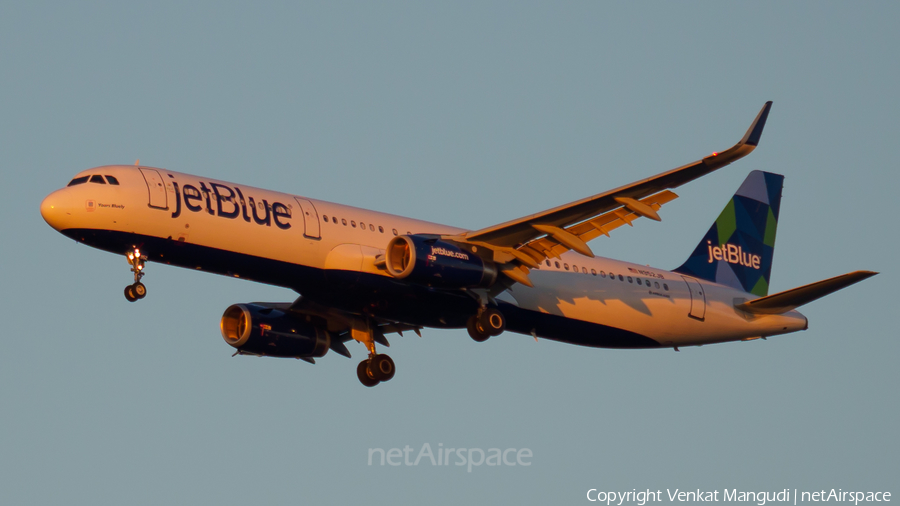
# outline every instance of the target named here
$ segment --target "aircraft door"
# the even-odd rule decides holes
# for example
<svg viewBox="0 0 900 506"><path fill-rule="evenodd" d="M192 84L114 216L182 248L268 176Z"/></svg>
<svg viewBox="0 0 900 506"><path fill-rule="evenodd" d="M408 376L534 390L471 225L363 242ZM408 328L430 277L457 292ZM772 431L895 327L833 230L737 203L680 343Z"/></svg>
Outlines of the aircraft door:
<svg viewBox="0 0 900 506"><path fill-rule="evenodd" d="M167 202L167 193L165 185L161 176L157 170L146 168L139 168L147 185L149 194L149 207L160 209L168 209Z"/></svg>
<svg viewBox="0 0 900 506"><path fill-rule="evenodd" d="M688 286L691 300L691 307L689 315L691 317L702 321L705 317L706 301L703 287L696 279L684 276L682 276Z"/></svg>
<svg viewBox="0 0 900 506"><path fill-rule="evenodd" d="M299 206L304 220L304 236L313 239L320 239L320 225L317 212L313 204L308 200L298 197L294 197Z"/></svg>

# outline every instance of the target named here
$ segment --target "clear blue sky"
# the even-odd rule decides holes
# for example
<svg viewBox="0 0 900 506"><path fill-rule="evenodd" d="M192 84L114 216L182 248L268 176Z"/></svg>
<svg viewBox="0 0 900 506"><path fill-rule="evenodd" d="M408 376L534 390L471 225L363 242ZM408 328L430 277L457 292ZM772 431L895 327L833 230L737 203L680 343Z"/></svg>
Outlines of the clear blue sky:
<svg viewBox="0 0 900 506"><path fill-rule="evenodd" d="M896 2L490 3L366 3L4 2L0 4L0 210L0 319L4 328L0 368L0 494L5 504L579 504L590 487L614 490L682 488L900 490L897 300L897 224L900 10ZM230 303L293 300L290 291L153 264L147 268L148 299L131 305L121 295L130 275L123 258L78 245L49 228L39 215L39 201L85 167L140 162L474 229L535 212L687 163L735 143L767 99L775 102L760 147L750 157L678 190L682 197L665 208L662 223L642 222L591 244L598 254L672 269L684 260L748 172L757 168L786 175L772 282L773 292L861 268L883 274L806 307L810 330L762 341L673 350L622 351L581 348L508 333L478 345L461 330L391 338L398 376L390 383L366 390L354 375L364 347L351 343L354 360L330 354L314 366L291 360L234 357L218 333L218 318ZM528 448L535 454L528 468L369 467L367 450L422 446Z"/></svg>

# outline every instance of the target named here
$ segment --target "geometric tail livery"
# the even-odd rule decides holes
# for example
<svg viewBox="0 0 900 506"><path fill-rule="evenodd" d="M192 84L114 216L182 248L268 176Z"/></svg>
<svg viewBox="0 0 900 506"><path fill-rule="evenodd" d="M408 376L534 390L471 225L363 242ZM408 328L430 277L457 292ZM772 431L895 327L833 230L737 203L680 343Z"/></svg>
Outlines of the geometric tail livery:
<svg viewBox="0 0 900 506"><path fill-rule="evenodd" d="M742 290L760 296L765 296L768 292L784 175L753 170L748 176L686 262L673 271Z"/></svg>

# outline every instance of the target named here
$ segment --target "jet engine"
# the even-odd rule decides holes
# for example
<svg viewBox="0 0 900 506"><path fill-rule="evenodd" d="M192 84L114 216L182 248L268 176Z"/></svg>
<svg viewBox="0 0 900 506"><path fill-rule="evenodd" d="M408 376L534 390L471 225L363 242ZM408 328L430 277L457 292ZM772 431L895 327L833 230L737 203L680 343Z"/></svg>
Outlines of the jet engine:
<svg viewBox="0 0 900 506"><path fill-rule="evenodd" d="M420 235L403 235L393 238L388 244L385 254L385 262L387 270L393 277L418 284L444 288L463 288L488 287L497 280L497 269L493 263L485 260L475 253L475 248L467 249L456 243L440 240L438 236Z"/></svg>
<svg viewBox="0 0 900 506"><path fill-rule="evenodd" d="M330 348L331 336L328 331L302 319L276 309L254 304L235 304L226 309L220 323L221 332L225 341L230 345L243 353L264 356L295 358L311 358L324 356Z"/></svg>

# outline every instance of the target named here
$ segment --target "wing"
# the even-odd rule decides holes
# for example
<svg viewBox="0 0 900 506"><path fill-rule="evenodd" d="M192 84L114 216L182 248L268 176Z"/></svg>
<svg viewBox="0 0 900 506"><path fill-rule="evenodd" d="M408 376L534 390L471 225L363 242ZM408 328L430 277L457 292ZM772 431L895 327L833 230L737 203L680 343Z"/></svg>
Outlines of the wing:
<svg viewBox="0 0 900 506"><path fill-rule="evenodd" d="M445 238L493 249L495 261L501 264L501 271L514 281L532 286L527 277L528 269L537 267L544 259L558 256L565 251L572 250L593 258L593 254L586 242L601 235L608 235L609 231L643 217L659 221L658 209L678 196L669 190L708 174L749 154L758 144L773 102L769 101L763 107L741 140L729 149L711 155L694 162L628 185L561 206L494 226Z"/></svg>
<svg viewBox="0 0 900 506"><path fill-rule="evenodd" d="M422 326L412 325L401 322L366 316L337 309L308 300L301 296L291 303L256 302L252 304L306 317L308 321L314 321L320 327L332 333L329 349L348 358L352 356L344 343L353 339L352 332L355 323L367 328L371 331L373 340L386 347L390 346L385 334L397 333L402 336L404 331L412 331L420 337ZM309 358L305 360L315 364L315 359Z"/></svg>

